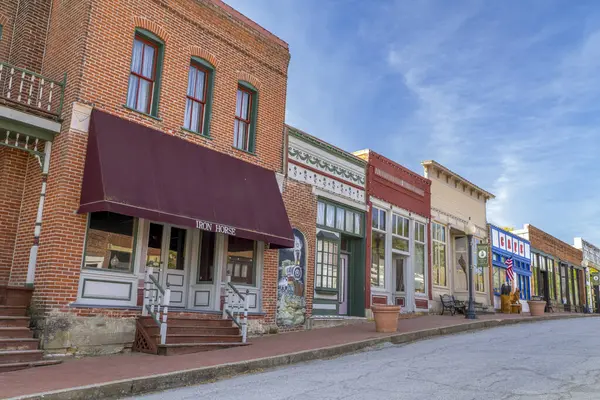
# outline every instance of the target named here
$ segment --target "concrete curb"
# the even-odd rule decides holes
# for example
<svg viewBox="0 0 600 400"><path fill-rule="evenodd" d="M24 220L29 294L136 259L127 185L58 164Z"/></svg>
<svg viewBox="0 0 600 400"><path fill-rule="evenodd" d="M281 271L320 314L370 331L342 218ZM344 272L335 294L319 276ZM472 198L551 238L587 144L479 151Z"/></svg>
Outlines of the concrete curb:
<svg viewBox="0 0 600 400"><path fill-rule="evenodd" d="M438 336L447 335L515 324L575 318L592 317L596 316L571 315L567 315L535 317L524 319L498 319L475 321L467 323L404 333L398 333L387 336L316 349L287 354L213 366L185 370L103 383L17 397L13 397L12 400L31 400L35 399L56 400L73 400L118 398L160 391L205 383L216 380L254 371L274 368L313 360L329 358L352 353L386 343L403 344Z"/></svg>

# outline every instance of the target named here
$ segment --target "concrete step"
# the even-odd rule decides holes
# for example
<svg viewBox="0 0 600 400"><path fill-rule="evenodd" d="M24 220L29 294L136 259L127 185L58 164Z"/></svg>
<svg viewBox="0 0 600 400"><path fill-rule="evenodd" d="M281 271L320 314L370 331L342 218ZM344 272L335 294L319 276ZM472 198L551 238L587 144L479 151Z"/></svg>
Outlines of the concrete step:
<svg viewBox="0 0 600 400"><path fill-rule="evenodd" d="M242 335L212 335L178 334L168 334L166 340L168 345L169 344L202 343L242 343ZM160 344L160 335L154 335L153 338Z"/></svg>
<svg viewBox="0 0 600 400"><path fill-rule="evenodd" d="M187 343L183 344L174 344L158 345L158 355L176 355L194 353L236 347L240 347L250 345L247 343Z"/></svg>
<svg viewBox="0 0 600 400"><path fill-rule="evenodd" d="M37 350L39 343L39 339L29 338L0 338L0 351L13 350Z"/></svg>
<svg viewBox="0 0 600 400"><path fill-rule="evenodd" d="M210 327L232 327L232 321L225 319L217 319L195 318L175 317L171 317L169 314L168 319L168 325L172 324L180 326ZM140 317L139 320L144 327L156 325L156 323L153 318L148 316L149 317Z"/></svg>
<svg viewBox="0 0 600 400"><path fill-rule="evenodd" d="M0 327L24 327L28 328L29 324L30 318L25 316L0 316Z"/></svg>
<svg viewBox="0 0 600 400"><path fill-rule="evenodd" d="M59 360L41 360L39 361L26 362L18 363L0 364L0 373L5 372L20 370L29 368L36 367L46 366L59 364L63 361Z"/></svg>
<svg viewBox="0 0 600 400"><path fill-rule="evenodd" d="M33 338L33 332L29 328L25 327L0 327L0 338Z"/></svg>
<svg viewBox="0 0 600 400"><path fill-rule="evenodd" d="M201 327L180 325L168 323L167 326L167 335L174 334L186 334L209 335L239 335L240 331L237 327ZM159 335L160 333L160 328L155 324L155 325L143 327L150 336Z"/></svg>
<svg viewBox="0 0 600 400"><path fill-rule="evenodd" d="M43 351L39 350L8 350L6 351L0 351L0 364L20 363L25 362L31 362L38 361L42 360L43 356Z"/></svg>
<svg viewBox="0 0 600 400"><path fill-rule="evenodd" d="M21 306L12 306L0 305L0 316L26 316L27 314L27 307Z"/></svg>

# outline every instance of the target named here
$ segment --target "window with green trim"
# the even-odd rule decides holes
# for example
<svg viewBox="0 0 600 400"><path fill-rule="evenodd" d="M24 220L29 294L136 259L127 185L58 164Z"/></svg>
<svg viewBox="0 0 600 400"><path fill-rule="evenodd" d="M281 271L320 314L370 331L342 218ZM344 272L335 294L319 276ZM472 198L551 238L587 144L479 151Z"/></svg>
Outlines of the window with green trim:
<svg viewBox="0 0 600 400"><path fill-rule="evenodd" d="M251 85L244 82L239 82L237 91L235 121L234 126L234 142L233 146L238 149L249 152L254 153L255 149L255 141L258 95L257 90Z"/></svg>
<svg viewBox="0 0 600 400"><path fill-rule="evenodd" d="M164 51L164 44L158 37L147 31L138 29L135 34L133 46L128 88L126 106L136 111L157 117L158 115L158 108L160 85L160 81Z"/></svg>
<svg viewBox="0 0 600 400"><path fill-rule="evenodd" d="M209 132L212 97L213 88L214 70L210 64L200 59L192 58L188 75L188 86L186 96L186 105L184 121L184 129L206 136L210 136Z"/></svg>
<svg viewBox="0 0 600 400"><path fill-rule="evenodd" d="M363 215L361 212L353 211L341 206L319 201L317 209L317 224L332 228L339 231L356 235L363 235Z"/></svg>
<svg viewBox="0 0 600 400"><path fill-rule="evenodd" d="M316 276L316 281L315 286L322 289L337 290L338 263L339 253L339 245L337 241L330 240L326 238L317 238L317 253Z"/></svg>

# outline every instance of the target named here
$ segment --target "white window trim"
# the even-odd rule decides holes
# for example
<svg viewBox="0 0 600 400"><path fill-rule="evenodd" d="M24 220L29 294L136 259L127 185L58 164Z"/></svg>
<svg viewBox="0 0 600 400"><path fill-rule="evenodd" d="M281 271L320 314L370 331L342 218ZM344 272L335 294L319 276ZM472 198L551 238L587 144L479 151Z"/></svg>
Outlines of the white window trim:
<svg viewBox="0 0 600 400"><path fill-rule="evenodd" d="M432 253L432 264L433 262L433 250L434 252L433 243L435 242L443 244L445 247L445 277L446 285L433 284L432 286L435 288L444 289L448 290L450 287L449 283L448 264L448 260L449 254L448 250L449 248L448 243L449 233L448 226L444 224L434 220L431 224L430 237L432 245L431 249ZM436 224L443 227L445 230L444 237L445 235L445 241L439 240L433 238L433 225ZM433 269L432 272L433 275Z"/></svg>
<svg viewBox="0 0 600 400"><path fill-rule="evenodd" d="M424 298L428 298L429 294L428 279L428 250L427 252L428 247L427 224L417 221L413 220L411 225L413 234L412 237L413 254L416 254L414 247L417 243L424 245L424 289L425 289L424 293L416 293L414 285L414 265L412 266L413 272L413 292L415 297ZM416 232L416 224L419 223L424 225L424 242L416 241L414 233Z"/></svg>

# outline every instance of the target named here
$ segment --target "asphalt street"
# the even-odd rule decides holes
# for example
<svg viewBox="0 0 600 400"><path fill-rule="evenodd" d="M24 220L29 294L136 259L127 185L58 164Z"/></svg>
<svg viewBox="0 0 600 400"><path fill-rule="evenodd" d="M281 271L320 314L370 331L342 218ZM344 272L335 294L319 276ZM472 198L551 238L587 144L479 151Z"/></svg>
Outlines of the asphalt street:
<svg viewBox="0 0 600 400"><path fill-rule="evenodd" d="M238 400L280 400L367 399L371 400L410 399L500 399L504 400L531 399L600 399L600 318L583 318L525 324L441 337L400 346L387 345L378 349L327 360L315 361L264 372L245 375L206 384L137 397L148 400L168 399L173 400L209 399Z"/></svg>

